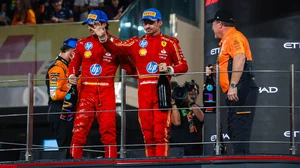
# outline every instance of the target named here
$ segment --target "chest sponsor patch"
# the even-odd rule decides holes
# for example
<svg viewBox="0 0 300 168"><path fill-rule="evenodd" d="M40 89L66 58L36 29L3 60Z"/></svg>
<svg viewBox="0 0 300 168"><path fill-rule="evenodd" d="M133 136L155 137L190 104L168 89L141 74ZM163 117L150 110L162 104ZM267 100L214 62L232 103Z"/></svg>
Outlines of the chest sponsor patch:
<svg viewBox="0 0 300 168"><path fill-rule="evenodd" d="M143 48L145 48L148 44L147 40L143 40L139 42L139 46Z"/></svg>
<svg viewBox="0 0 300 168"><path fill-rule="evenodd" d="M92 54L92 52L88 50L89 51L85 51L84 54L85 59L86 58L90 58Z"/></svg>
<svg viewBox="0 0 300 168"><path fill-rule="evenodd" d="M90 72L93 76L98 75L102 72L102 67L98 64L93 64L90 68Z"/></svg>
<svg viewBox="0 0 300 168"><path fill-rule="evenodd" d="M67 95L66 93L65 100L70 100L71 96L71 94L69 92Z"/></svg>
<svg viewBox="0 0 300 168"><path fill-rule="evenodd" d="M165 49L161 50L161 51L159 55L167 56L167 53Z"/></svg>
<svg viewBox="0 0 300 168"><path fill-rule="evenodd" d="M167 44L167 42L166 41L162 41L161 44L164 48Z"/></svg>
<svg viewBox="0 0 300 168"><path fill-rule="evenodd" d="M141 48L139 51L139 55L141 56L145 56L147 54L147 50L145 48Z"/></svg>
<svg viewBox="0 0 300 168"><path fill-rule="evenodd" d="M93 44L90 42L88 42L84 44L85 49L87 50L91 50L93 48Z"/></svg>
<svg viewBox="0 0 300 168"><path fill-rule="evenodd" d="M146 71L149 73L156 73L158 70L158 64L156 62L152 61L153 62L149 62L146 67Z"/></svg>
<svg viewBox="0 0 300 168"><path fill-rule="evenodd" d="M51 78L51 82L57 82L57 78Z"/></svg>
<svg viewBox="0 0 300 168"><path fill-rule="evenodd" d="M50 75L54 77L56 76L60 76L60 73L58 72L52 72Z"/></svg>
<svg viewBox="0 0 300 168"><path fill-rule="evenodd" d="M52 87L57 87L58 85L58 83L56 82L50 82L49 86Z"/></svg>
<svg viewBox="0 0 300 168"><path fill-rule="evenodd" d="M206 88L208 91L212 91L213 90L213 86L209 84L209 85L206 86Z"/></svg>
<svg viewBox="0 0 300 168"><path fill-rule="evenodd" d="M107 58L104 58L103 61L110 62L111 62L111 60Z"/></svg>

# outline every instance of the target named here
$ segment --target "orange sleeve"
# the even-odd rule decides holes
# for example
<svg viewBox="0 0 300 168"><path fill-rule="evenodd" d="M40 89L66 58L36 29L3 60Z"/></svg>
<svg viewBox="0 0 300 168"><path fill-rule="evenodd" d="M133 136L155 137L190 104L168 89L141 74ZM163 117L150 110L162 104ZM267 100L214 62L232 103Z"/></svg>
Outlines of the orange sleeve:
<svg viewBox="0 0 300 168"><path fill-rule="evenodd" d="M36 24L36 19L34 11L31 9L30 8L27 12L27 18L24 24Z"/></svg>
<svg viewBox="0 0 300 168"><path fill-rule="evenodd" d="M49 84L50 96L53 101L60 101L64 100L65 96L68 91L69 88L67 87L68 85L68 80L66 79L66 75L62 67L56 66L54 66L54 67L50 69L48 73L49 77Z"/></svg>
<svg viewBox="0 0 300 168"><path fill-rule="evenodd" d="M232 38L229 41L230 52L229 53L232 58L234 58L235 55L240 54L245 54L245 50L244 43L241 37L236 36Z"/></svg>

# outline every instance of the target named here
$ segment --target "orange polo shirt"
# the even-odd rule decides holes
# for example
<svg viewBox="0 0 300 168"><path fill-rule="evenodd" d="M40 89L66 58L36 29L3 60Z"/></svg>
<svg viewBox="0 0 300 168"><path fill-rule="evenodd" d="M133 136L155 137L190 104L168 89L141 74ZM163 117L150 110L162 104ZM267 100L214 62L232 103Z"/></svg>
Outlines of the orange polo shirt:
<svg viewBox="0 0 300 168"><path fill-rule="evenodd" d="M250 61L252 60L252 57L249 44L247 38L239 31L238 31L233 27L231 27L226 33L221 40L219 44L219 45L221 49L220 53L218 57L218 63L220 71L220 85L222 89L223 93L225 93L228 91L230 82L229 76L229 72L227 72L233 68L228 66L229 60L234 58L237 54L244 54L247 60Z"/></svg>

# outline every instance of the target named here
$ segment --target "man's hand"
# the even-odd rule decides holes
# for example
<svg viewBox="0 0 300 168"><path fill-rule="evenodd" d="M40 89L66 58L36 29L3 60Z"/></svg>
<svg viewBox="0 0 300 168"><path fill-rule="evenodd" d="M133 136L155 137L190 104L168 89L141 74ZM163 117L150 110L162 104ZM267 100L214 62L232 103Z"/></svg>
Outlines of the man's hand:
<svg viewBox="0 0 300 168"><path fill-rule="evenodd" d="M159 66L159 72L166 72L167 73L168 72L168 68L166 63L160 63Z"/></svg>
<svg viewBox="0 0 300 168"><path fill-rule="evenodd" d="M188 93L187 97L185 101L188 103L192 103L193 101L191 98L190 94Z"/></svg>
<svg viewBox="0 0 300 168"><path fill-rule="evenodd" d="M213 71L213 66L208 66L210 67L206 66L206 76L209 76Z"/></svg>
<svg viewBox="0 0 300 168"><path fill-rule="evenodd" d="M105 25L100 23L101 22L96 22L95 21L94 26L95 27L91 28L99 38L101 41L101 39L105 39L107 38L106 36L106 32Z"/></svg>
<svg viewBox="0 0 300 168"><path fill-rule="evenodd" d="M78 78L74 75L76 74L71 74L68 79L69 83L76 85L77 85Z"/></svg>
<svg viewBox="0 0 300 168"><path fill-rule="evenodd" d="M237 93L237 87L233 88L230 87L227 93L227 96L229 100L234 101L238 101L239 99Z"/></svg>
<svg viewBox="0 0 300 168"><path fill-rule="evenodd" d="M53 16L51 19L51 21L56 23L60 20L58 18Z"/></svg>

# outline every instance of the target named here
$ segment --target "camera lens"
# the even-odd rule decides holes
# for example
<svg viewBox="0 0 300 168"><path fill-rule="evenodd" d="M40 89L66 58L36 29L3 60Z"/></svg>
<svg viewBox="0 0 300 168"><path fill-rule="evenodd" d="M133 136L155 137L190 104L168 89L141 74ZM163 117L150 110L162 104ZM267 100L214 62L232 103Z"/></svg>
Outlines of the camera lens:
<svg viewBox="0 0 300 168"><path fill-rule="evenodd" d="M188 91L192 91L195 87L193 84L189 84L188 87Z"/></svg>

